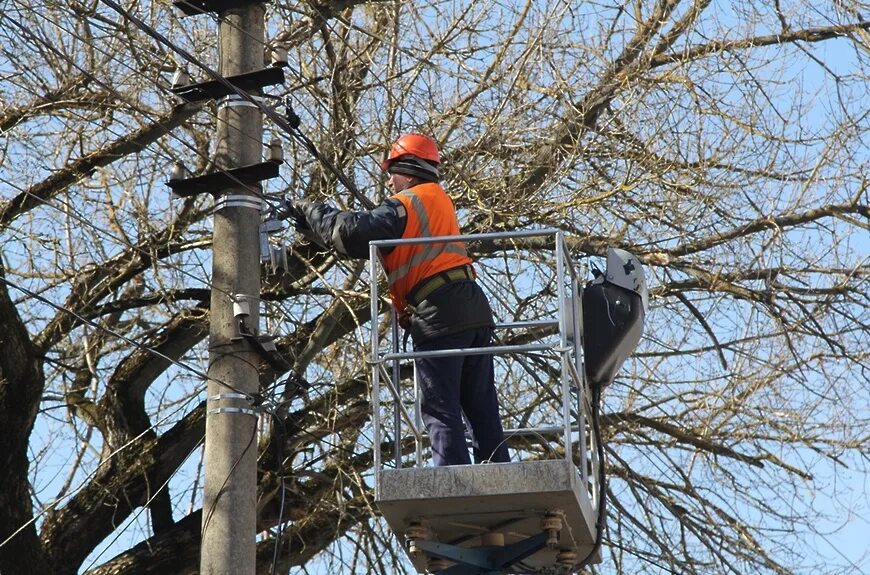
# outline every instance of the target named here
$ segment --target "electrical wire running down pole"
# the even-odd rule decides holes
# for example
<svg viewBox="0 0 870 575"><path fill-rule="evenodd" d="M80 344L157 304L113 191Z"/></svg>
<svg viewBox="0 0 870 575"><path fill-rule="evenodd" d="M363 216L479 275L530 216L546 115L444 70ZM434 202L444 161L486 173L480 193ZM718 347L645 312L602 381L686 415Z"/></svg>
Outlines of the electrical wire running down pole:
<svg viewBox="0 0 870 575"><path fill-rule="evenodd" d="M201 575L254 575L256 562L256 417L249 398L258 391L258 354L246 340L238 335L241 320L255 332L259 323L260 261L258 236L261 199L244 187L230 188L218 200L214 217L212 294L211 298L209 375L205 451L205 471L200 571ZM258 162L262 159L263 122L261 109L240 98L229 96L219 100L216 154L217 168L227 170ZM220 20L220 75L227 77L262 69L265 32L265 9L262 3L251 3L222 12Z"/></svg>

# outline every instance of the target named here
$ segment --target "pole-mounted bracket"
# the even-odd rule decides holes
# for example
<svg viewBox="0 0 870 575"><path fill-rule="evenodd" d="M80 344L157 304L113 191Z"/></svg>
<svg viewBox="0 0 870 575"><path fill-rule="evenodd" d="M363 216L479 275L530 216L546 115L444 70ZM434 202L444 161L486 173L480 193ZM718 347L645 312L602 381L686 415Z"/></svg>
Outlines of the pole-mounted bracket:
<svg viewBox="0 0 870 575"><path fill-rule="evenodd" d="M176 180L170 179L167 183L175 196L182 198L202 193L209 193L216 195L226 189L243 186L259 186L260 181L278 177L280 173L279 166L284 162L275 160L268 160L263 162L190 178Z"/></svg>
<svg viewBox="0 0 870 575"><path fill-rule="evenodd" d="M275 337L268 335L258 335L248 329L243 317L239 317L237 323L238 337L242 338L249 342L257 353L275 370L280 373L286 372L292 370L292 365L280 354L274 342Z"/></svg>
<svg viewBox="0 0 870 575"><path fill-rule="evenodd" d="M279 67L267 67L259 70L223 78L223 81L213 80L170 87L171 92L188 102L196 102L211 99L216 99L236 93L235 88L244 92L258 91L265 86L283 84L285 80L283 69Z"/></svg>
<svg viewBox="0 0 870 575"><path fill-rule="evenodd" d="M197 15L211 12L220 13L236 8L263 3L265 0L177 0L173 2L173 6L183 12L185 16Z"/></svg>

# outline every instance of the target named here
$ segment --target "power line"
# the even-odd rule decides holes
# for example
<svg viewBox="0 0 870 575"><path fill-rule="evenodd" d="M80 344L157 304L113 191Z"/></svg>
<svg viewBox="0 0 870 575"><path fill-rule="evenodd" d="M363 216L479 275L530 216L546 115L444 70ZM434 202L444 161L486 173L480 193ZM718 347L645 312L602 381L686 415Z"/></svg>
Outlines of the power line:
<svg viewBox="0 0 870 575"><path fill-rule="evenodd" d="M87 218L78 214L74 208L68 204L64 204L67 209L67 214L73 214L78 221L100 233L109 237L122 245L126 245L150 257L150 253L145 250L129 244L125 240L110 233L106 230L95 225ZM94 81L121 100L125 98L115 88L103 82L98 78L82 68L73 60L52 46L48 45L46 47L60 57L65 59L79 70L85 76ZM160 261L169 268L189 276L206 285L211 289L217 289L208 280L193 275L182 268ZM58 23L40 15L46 22L86 43L87 41L69 30L63 28ZM269 198L257 189L248 186L244 187L268 202ZM20 23L13 21L19 28L21 32L32 36L31 32L21 27ZM180 142L198 154L200 152L183 140L179 139ZM28 192L24 189L12 182L7 182L22 193ZM53 205L46 199L40 200L47 205ZM133 71L136 71L125 63L120 63ZM146 113L148 112L138 108L137 111ZM100 48L91 44L99 52ZM120 138L122 134L114 134ZM226 170L218 170L226 174ZM231 298L233 294L225 294ZM100 52L108 56L105 52Z"/></svg>
<svg viewBox="0 0 870 575"><path fill-rule="evenodd" d="M129 104L135 112L145 115L152 114L148 111L128 102L126 96L117 91L114 87L83 68L73 59L59 51L56 47L42 43L44 47L76 68L84 76L97 84L119 100ZM133 73L138 73L138 70L120 59L105 51L100 47L43 15L39 14L42 19L59 30L79 40L98 52L114 60ZM215 172L222 173L231 178L240 186L255 195L266 201L270 200L255 186L251 186L237 179L225 169L217 167ZM211 160L203 154L191 144L180 138L171 131L167 134L205 161ZM32 40L37 41L32 32L22 27L20 23L15 20L11 21L18 27L21 33L30 36ZM206 110L213 118L217 118L216 114ZM163 89L160 85L156 85L158 89ZM122 134L114 133L120 138ZM0 12L0 17L4 16Z"/></svg>
<svg viewBox="0 0 870 575"><path fill-rule="evenodd" d="M292 134L296 140L302 143L310 153L322 162L326 163L332 170L338 174L340 180L353 191L353 184L349 182L343 174L338 170L324 157L320 154L313 142L298 129L298 126L292 126L293 130ZM192 59L192 63L204 69L209 73L216 74L209 69L200 62L191 56L185 51L179 48L174 44L164 39L170 48L186 58L190 57ZM112 87L104 84L97 79L90 75L90 77L96 80L108 90L110 91L120 98L122 96ZM262 106L259 102L257 102L249 93L245 92L264 112L271 109ZM365 197L360 195L357 193L358 196L363 203L368 202L368 207L374 207ZM258 195L268 201L268 198L259 192L259 190L252 190ZM213 288L215 287L208 282L199 278L195 278ZM54 21L46 20L51 24L59 27ZM89 74L89 73L79 68L84 74ZM143 23L141 24L147 28L151 28ZM229 85L223 78L222 80L225 84ZM181 269L182 273L189 273ZM59 56L64 57L64 55L58 53ZM134 22L138 26L139 26L139 22ZM161 37L156 31L154 33Z"/></svg>
<svg viewBox="0 0 870 575"><path fill-rule="evenodd" d="M217 77L217 75L185 51L181 49L148 26L144 22L138 21L126 11L122 10L121 14L128 18L131 18L134 23L144 31L148 32L149 28L153 32L152 36L157 35L155 36L171 48L174 52L178 53L196 65ZM318 159L325 163L329 164L328 160L321 156L317 150L315 145L296 127L291 134L298 141ZM339 174L339 179L343 181L352 191L354 186L344 179L343 175L330 164L330 166L335 172ZM105 87L120 97L120 95L111 87L101 83ZM117 5L112 2L107 2L112 8L117 10ZM269 109L261 106L261 109L268 114ZM54 27L59 25L55 22L49 21ZM259 102L254 101L255 104L260 105ZM63 57L63 55L58 53L59 56ZM88 74L83 69L82 72ZM366 201L368 199L363 197ZM82 41L87 41L82 39Z"/></svg>
<svg viewBox="0 0 870 575"><path fill-rule="evenodd" d="M322 155L304 133L299 130L298 125L294 126L291 121L277 114L273 109L263 105L260 101L245 90L238 88L221 75L182 48L177 45L113 0L100 0L145 33L181 56L188 62L195 65L206 73L213 80L218 82L247 102L259 108L261 112L286 133L301 143L344 184L354 197L363 205L370 209L374 207L373 203L359 191L351 181L329 159Z"/></svg>
<svg viewBox="0 0 870 575"><path fill-rule="evenodd" d="M101 228L97 227L93 224L85 217L77 213L72 207L67 204L69 210L68 215L71 215L82 223L83 223L91 227L95 230L112 238L121 243L125 243L125 241L107 232ZM46 302L58 308L66 311L74 316L78 318L85 323L89 323L98 327L103 327L92 323L86 320L74 312L62 306L57 306L48 301L43 298ZM120 97L120 95L110 86L104 84L101 82L99 83L115 94ZM183 269L178 267L172 266L167 266L171 269L174 269L183 273L188 273ZM29 295L33 297L39 297L33 292L28 290ZM48 20L52 25L59 27L56 22ZM99 79L91 75L88 76L99 82ZM208 283L201 279L197 277L197 281L202 281L208 285ZM65 56L57 51L57 55L63 57ZM205 375L201 373L197 373L201 378ZM121 338L125 337L118 334L114 334ZM87 72L79 68L82 72L87 74ZM313 146L309 140L308 144ZM131 342L132 340L127 339L128 342ZM66 32L71 33L70 31L66 30ZM47 204L52 205L48 201ZM72 60L67 60L73 63ZM214 290L214 286L209 286L212 287ZM143 249L143 253L146 253Z"/></svg>
<svg viewBox="0 0 870 575"><path fill-rule="evenodd" d="M206 381L214 381L238 392L229 384L211 377L207 374L191 366L170 357L155 349L140 343L126 336L89 319L68 308L53 302L47 298L9 280L4 276L0 274L0 282L48 305L57 310L73 316L81 322L121 340L136 348L147 352L176 366L188 371Z"/></svg>
<svg viewBox="0 0 870 575"><path fill-rule="evenodd" d="M181 404L174 410L110 453L98 464L96 468L84 477L78 487L70 491L63 496L53 501L33 517L21 525L4 540L0 542L0 548L10 541L19 533L30 525L36 522L41 517L56 507L61 501L71 498L87 486L89 481L99 472L101 468L111 460L144 436L146 434L165 422L187 407L187 404L194 400L194 395ZM5 279L0 275L0 280Z"/></svg>
<svg viewBox="0 0 870 575"><path fill-rule="evenodd" d="M169 482L173 479L187 460L200 446L204 439L204 434L189 451L183 460L169 476L154 492L142 506L134 513L130 523L118 532L104 548L90 563L83 572L89 571L97 562L131 526L133 521L136 521L145 511L154 500L164 489L168 489Z"/></svg>
<svg viewBox="0 0 870 575"><path fill-rule="evenodd" d="M19 22L12 20L22 33L30 36L33 41L42 43L45 48L51 51L60 58L64 59L90 80L96 83L123 102L127 98L113 87L83 68L74 60L51 45L45 44L34 36L32 32L22 27ZM103 55L114 59L122 66L135 73L139 71L121 59L115 58L96 44L41 14L38 14L42 19L59 30L79 40ZM225 169L217 168L215 172L224 174L235 181L239 185L268 203L272 201L270 197L255 186L251 186L237 179ZM207 157L185 140L177 137L173 132L169 132L169 136L173 138L204 160L209 161ZM134 105L133 109L137 112L148 115L150 112ZM305 179L302 175L297 172L295 166L288 163L288 167L299 177ZM217 115L206 108L202 108L216 120ZM115 134L121 138L122 134Z"/></svg>
<svg viewBox="0 0 870 575"><path fill-rule="evenodd" d="M50 200L46 199L41 200L44 205L53 208L70 217L83 226L91 229L99 235L112 240L150 258L153 255L146 249L130 244L123 239L113 234L104 228L100 227L84 215L80 214L73 206L66 202L55 197ZM209 281L193 274L182 267L168 262L162 259L157 259L166 269L178 272L205 285L211 289L216 289ZM27 192L15 183L7 180L6 183L23 193ZM55 203L60 203L64 209L59 208ZM50 289L54 286L49 285L43 289ZM225 293L226 297L232 297L232 294Z"/></svg>

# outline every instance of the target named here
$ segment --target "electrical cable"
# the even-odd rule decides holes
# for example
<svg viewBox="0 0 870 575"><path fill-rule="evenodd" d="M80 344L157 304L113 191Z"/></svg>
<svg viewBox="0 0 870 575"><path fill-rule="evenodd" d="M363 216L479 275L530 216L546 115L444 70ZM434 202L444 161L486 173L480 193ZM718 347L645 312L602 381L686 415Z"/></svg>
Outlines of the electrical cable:
<svg viewBox="0 0 870 575"><path fill-rule="evenodd" d="M179 412L186 408L189 403L197 398L192 396L179 404L175 409L140 433L123 444L103 458L94 470L84 477L78 487L71 490L62 497L58 498L53 501L33 517L20 526L4 540L0 542L0 548L10 541L19 533L30 525L38 521L41 517L55 508L57 504L64 500L73 497L85 487L91 479L93 479L103 466L149 432L154 430Z"/></svg>
<svg viewBox="0 0 870 575"><path fill-rule="evenodd" d="M79 215L71 208L70 208L76 218L82 223L93 228L95 230L111 237L122 244L127 243L122 239L117 237L94 225L89 219ZM105 89L114 94L119 98L122 96L112 87L102 82L97 78L84 70L73 61L68 60L74 65L84 74L105 88ZM214 285L210 284L207 280L194 276L182 268L174 266L169 266L170 268L192 277L198 281L205 283L207 285L212 289L217 289ZM55 51L59 57L66 58L65 56L51 46L48 48L55 50ZM142 249L130 246L149 256L152 255L151 254ZM85 40L77 36L72 32L68 30L63 30L66 32L78 38L83 41ZM49 21L50 24L60 28L56 22ZM51 205L48 200L43 200L46 204ZM262 197L258 190L250 190L257 192ZM19 188L22 192L26 191ZM264 197L267 201L269 199ZM231 294L225 294L229 296Z"/></svg>
<svg viewBox="0 0 870 575"><path fill-rule="evenodd" d="M241 462L252 446L257 435L257 430L256 425L253 425L250 439L238 457L233 463L216 494L213 502L207 513L203 508L204 518L201 532L203 539L210 522L210 520L216 510L219 501L225 492L224 490L227 484Z"/></svg>
<svg viewBox="0 0 870 575"><path fill-rule="evenodd" d="M77 62L50 45L45 45L45 48L66 61L78 70L81 74L101 87L121 101L125 101L126 97L113 87L80 66ZM241 188L258 197L268 202L270 198L261 191L259 187L250 185L238 179L228 169L216 167L214 173L220 173L226 176ZM103 55L111 58L113 55L72 31L63 27L43 15L39 14L48 24L88 45L95 50ZM176 140L183 146L205 161L210 160L190 143L176 136L170 131L168 135ZM21 27L20 23L13 20L13 24L17 26L22 34L28 35L34 40L32 32ZM160 120L149 111L141 108L133 107L131 108L144 116L151 115L155 119ZM119 64L134 73L139 71L123 61L118 60ZM211 117L217 120L217 114L207 110ZM115 133L119 138L124 135ZM245 134L245 138L254 139ZM162 88L159 84L157 88Z"/></svg>
<svg viewBox="0 0 870 575"><path fill-rule="evenodd" d="M299 129L299 118L292 109L289 96L285 98L285 103L288 107L287 119L288 126L293 129L292 136L307 149L312 156L326 166L335 175L366 209L373 209L375 206L368 198L362 195L351 181L346 176L343 172L332 164L329 159L321 154L314 143ZM358 57L361 58L361 54L355 52L354 48L348 43L342 44ZM335 32L334 28L328 21L324 21L325 26ZM303 80L305 80L295 69L287 67ZM423 103L422 98L419 99ZM416 97L413 93L412 96Z"/></svg>
<svg viewBox="0 0 870 575"><path fill-rule="evenodd" d="M99 226L85 216L80 214L69 204L61 200L55 198L51 200L43 200L44 205L53 208L70 217L87 228L106 238L117 241L121 245L126 245L137 252L150 258L152 254L145 249L129 244L117 236ZM163 260L159 260L162 266L166 269L175 271L199 282L216 291L222 291L228 297L232 298L233 295L218 288L210 284L208 280L195 275L181 267ZM68 213L53 203L58 202L68 209ZM6 181L7 184L20 190L14 182ZM43 291L56 287L56 285L48 285L43 288Z"/></svg>
<svg viewBox="0 0 870 575"><path fill-rule="evenodd" d="M48 305L58 311L68 313L83 323L119 339L138 349L145 351L174 365L192 373L205 381L211 381L224 386L238 393L251 397L250 395L239 390L230 384L213 377L198 369L172 358L153 348L149 347L113 330L84 317L74 311L53 302L47 298L9 280L4 276L0 274L0 282Z"/></svg>
<svg viewBox="0 0 870 575"><path fill-rule="evenodd" d="M205 439L204 434L200 439L191 449L179 465L138 510L134 513L130 523L120 530L117 533L98 555L94 558L84 570L83 573L89 571L97 562L131 526L133 521L137 520L149 507L151 503L163 490L167 488L170 482L180 470L185 461L201 446Z"/></svg>
<svg viewBox="0 0 870 575"><path fill-rule="evenodd" d="M205 71L214 78L233 90L242 97L247 99L259 108L264 113L275 121L287 131L288 127L290 135L305 147L313 157L328 167L365 207L372 209L375 205L359 192L350 180L324 156L320 153L316 146L299 128L299 120L288 101L288 120L286 125L282 126L280 118L276 117L271 109L264 106L248 93L233 86L223 78L188 53L167 39L152 28L110 0L106 0L105 3L132 22L139 28L154 38L168 46L172 50ZM268 198L254 190L256 194L268 201ZM106 86L108 90L113 91L111 87Z"/></svg>
<svg viewBox="0 0 870 575"><path fill-rule="evenodd" d="M294 128L290 134L297 142L303 145L315 159L323 163L351 192L367 209L372 209L375 205L362 195L351 181L323 155L319 151L312 141L299 129L299 118L291 109L289 95L284 100L291 111L287 114L288 126ZM256 37L248 31L228 21L221 21L218 15L208 14L215 23L223 23L259 43L265 48L269 44ZM308 81L295 69L290 66L286 67L304 84ZM200 67L200 62L188 62ZM349 43L343 45L353 51ZM329 111L325 105L321 105L324 111ZM334 30L326 20L324 24ZM314 101L320 102L319 98Z"/></svg>
<svg viewBox="0 0 870 575"><path fill-rule="evenodd" d="M283 533L283 519L286 496L286 492L285 477L283 468L284 464L284 455L283 450L286 433L286 417L273 416L273 422L275 422L275 429L280 431L276 434L276 451L277 471L280 476L280 488L281 492L277 525L277 529L270 573L272 575L276 575L277 566L280 556L280 550Z"/></svg>
<svg viewBox="0 0 870 575"><path fill-rule="evenodd" d="M62 52L56 47L38 38L34 32L26 27L19 21L0 13L0 18L7 20L23 35L64 61L77 70L89 81L94 83L119 100L129 106L130 110L142 115L157 119L153 112L140 106L135 102L130 102L127 96L117 91L114 87L84 68L73 58ZM122 67L135 74L142 73L122 59L116 58L117 54L112 52L72 30L49 18L37 10L35 15L57 30L85 44L91 49L108 58L114 60ZM195 154L197 150L182 140L178 140L184 145L187 145ZM122 134L115 133L119 138Z"/></svg>
<svg viewBox="0 0 870 575"><path fill-rule="evenodd" d="M105 233L120 243L124 243L123 241L116 237L109 234L102 229L97 227L88 219L75 213L74 210L70 210L75 214L74 217L87 226L89 226L101 233ZM180 267L170 266L171 268L184 274L190 275L195 279L204 283L212 289L217 289L212 285L209 282L191 274ZM150 257L151 254L142 249L138 250ZM45 203L51 205L46 199ZM107 86L108 90L112 88Z"/></svg>
<svg viewBox="0 0 870 575"><path fill-rule="evenodd" d="M114 235L93 223L89 218L79 215L74 208L67 203L55 198L51 200L44 198L39 200L44 204L59 209L50 202L57 201L64 205L79 222L99 233L113 239L121 245L126 245L149 257L151 253L128 243L125 239ZM207 280L194 275L180 267L169 264L161 260L162 265L179 272L207 285L211 289L221 291ZM67 60L75 66L86 76L100 85L120 99L122 99L122 95L108 85L78 66L73 60ZM268 201L269 199L258 190L245 185L240 182L249 191ZM22 188L13 182L6 182L11 186L17 189L21 193L27 193L26 189ZM59 57L67 57L51 46L47 46L49 50L54 50ZM47 21L63 31L72 34L72 32L59 27L55 22ZM200 153L189 144L179 139L182 144L187 146L197 153ZM114 134L120 138L123 134ZM233 295L225 292L229 298ZM226 174L226 170L218 170ZM141 109L137 111L147 113ZM26 29L21 32L27 33Z"/></svg>
<svg viewBox="0 0 870 575"><path fill-rule="evenodd" d="M370 209L375 207L373 203L360 193L349 179L323 155L318 151L316 145L298 128L298 117L292 111L292 107L288 109L290 117L286 122L271 109L263 105L249 93L234 86L228 81L184 50L177 46L151 27L146 24L121 7L112 0L102 0L109 6L147 34L165 45L191 63L206 71L210 76L235 92L241 97L255 105L266 115L306 147L313 156L329 168L363 205ZM291 121L295 117L297 121ZM265 197L258 193L259 197Z"/></svg>
<svg viewBox="0 0 870 575"><path fill-rule="evenodd" d="M213 80L218 82L247 102L259 108L264 115L285 132L307 147L310 153L337 177L360 203L370 209L374 207L373 203L365 197L347 177L333 163L320 153L309 139L296 127L292 126L289 120L280 116L272 109L264 105L248 92L237 87L221 75L182 48L176 45L167 38L113 0L100 0L145 33L181 56L188 62L195 65L202 70Z"/></svg>
<svg viewBox="0 0 870 575"><path fill-rule="evenodd" d="M86 77L93 81L122 101L126 98L112 87L81 67L78 63L59 51L51 45L45 47L52 51L59 57L66 60ZM257 187L248 185L234 177L228 170L220 168L215 173L222 173L234 181L241 187L268 203L272 202L271 198ZM111 55L74 32L64 28L57 23L42 16L49 24L87 44L105 56L111 57ZM187 142L175 136L170 131L170 137L176 138L180 143L202 158L207 160L200 151ZM23 33L33 35L27 30L21 29L20 23L13 21ZM119 63L133 72L137 71L125 62ZM288 164L297 176L302 177L293 166ZM147 115L149 111L138 109L143 115ZM122 137L119 133L115 135ZM216 118L213 112L212 116Z"/></svg>
<svg viewBox="0 0 870 575"><path fill-rule="evenodd" d="M593 429L596 440L596 450L598 454L599 465L598 472L598 505L596 521L596 535L592 548L584 559L577 564L578 570L588 565L600 551L603 541L603 535L606 519L606 478L603 442L600 432L600 416L601 386L595 385L592 389L592 417Z"/></svg>

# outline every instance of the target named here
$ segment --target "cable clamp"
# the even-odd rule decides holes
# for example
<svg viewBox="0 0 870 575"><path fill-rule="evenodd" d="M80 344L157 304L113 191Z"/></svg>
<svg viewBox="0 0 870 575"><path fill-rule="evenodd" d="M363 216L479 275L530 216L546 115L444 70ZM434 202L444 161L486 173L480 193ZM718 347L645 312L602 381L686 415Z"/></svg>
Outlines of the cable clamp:
<svg viewBox="0 0 870 575"><path fill-rule="evenodd" d="M236 207L254 209L261 212L265 206L265 201L258 197L244 194L230 194L221 197L216 200L214 210L218 211L225 208Z"/></svg>

